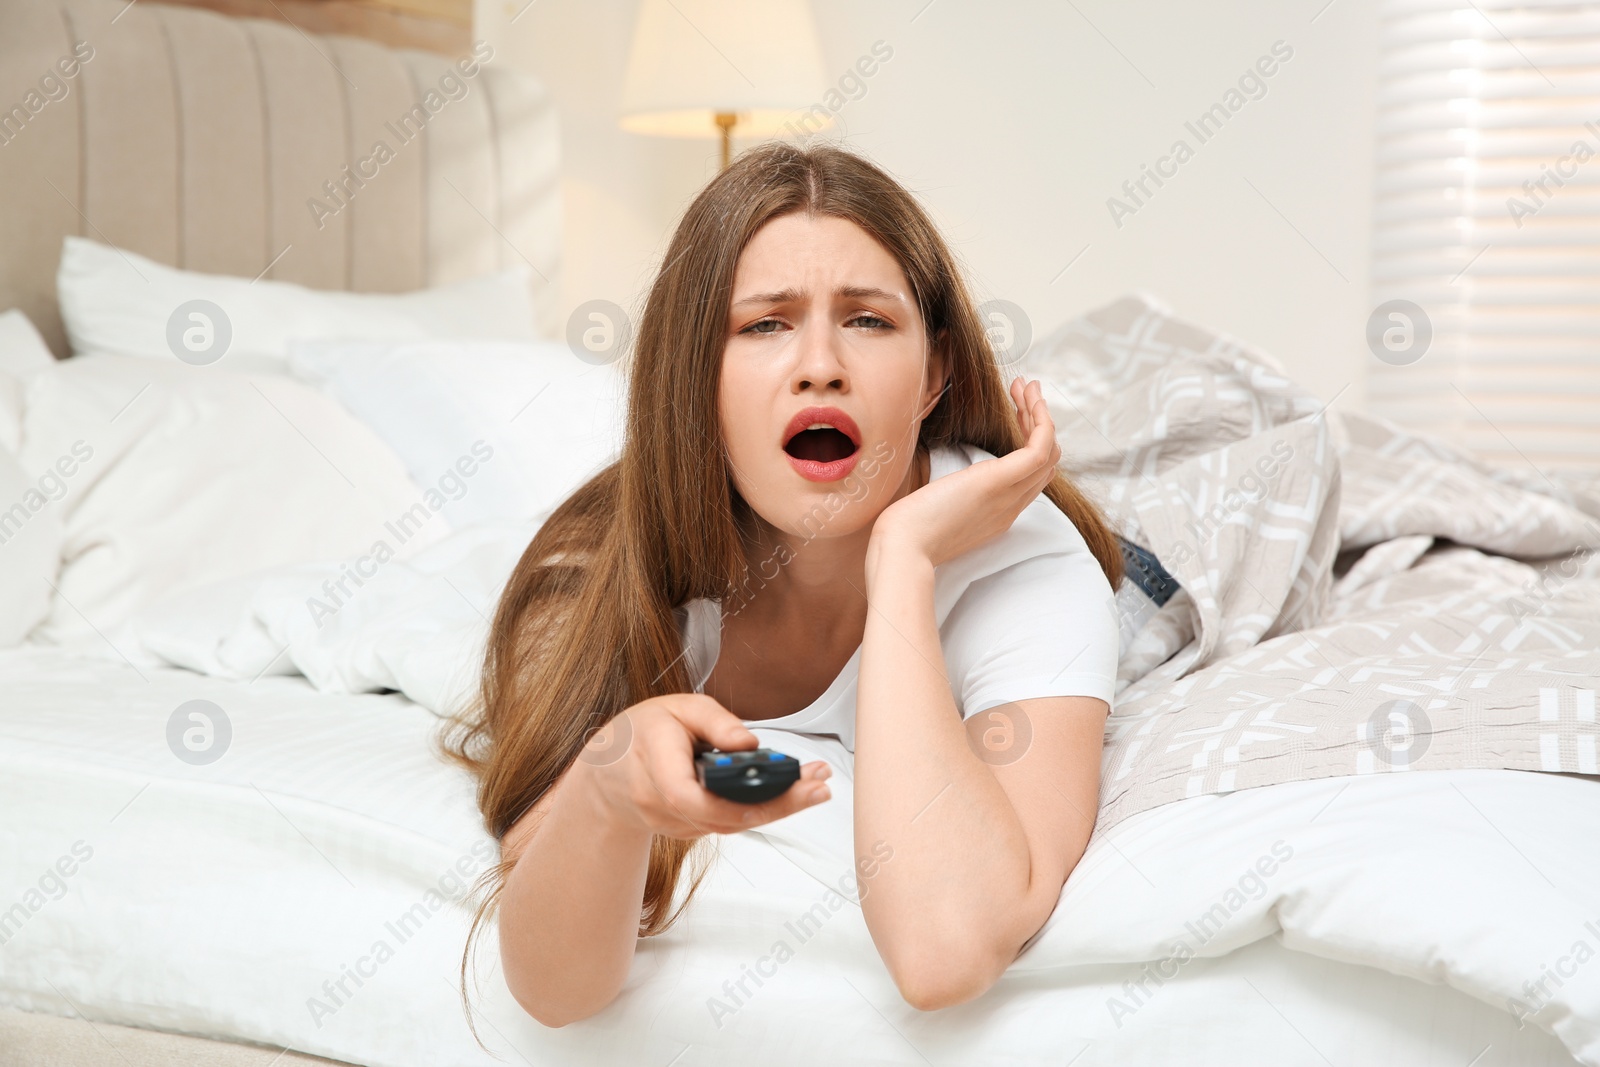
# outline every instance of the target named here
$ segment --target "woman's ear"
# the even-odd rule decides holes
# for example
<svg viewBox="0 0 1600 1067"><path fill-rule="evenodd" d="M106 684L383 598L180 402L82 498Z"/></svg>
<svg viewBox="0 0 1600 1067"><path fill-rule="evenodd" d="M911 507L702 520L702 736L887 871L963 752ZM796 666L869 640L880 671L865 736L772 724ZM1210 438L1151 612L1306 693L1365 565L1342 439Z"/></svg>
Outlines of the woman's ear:
<svg viewBox="0 0 1600 1067"><path fill-rule="evenodd" d="M925 419L937 405L939 400L948 388L949 362L946 358L946 342L947 331L941 330L930 345L927 363L927 381L923 394L923 403L918 419Z"/></svg>

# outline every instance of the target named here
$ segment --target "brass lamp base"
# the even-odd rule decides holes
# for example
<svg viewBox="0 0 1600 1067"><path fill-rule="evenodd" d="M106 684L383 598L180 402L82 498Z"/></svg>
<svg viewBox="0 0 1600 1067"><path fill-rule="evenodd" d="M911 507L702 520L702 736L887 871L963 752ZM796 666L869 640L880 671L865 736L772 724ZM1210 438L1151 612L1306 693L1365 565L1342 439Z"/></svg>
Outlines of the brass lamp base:
<svg viewBox="0 0 1600 1067"><path fill-rule="evenodd" d="M733 112L716 112L713 119L721 132L721 168L726 169L730 163L731 153L731 133L737 122L737 114Z"/></svg>

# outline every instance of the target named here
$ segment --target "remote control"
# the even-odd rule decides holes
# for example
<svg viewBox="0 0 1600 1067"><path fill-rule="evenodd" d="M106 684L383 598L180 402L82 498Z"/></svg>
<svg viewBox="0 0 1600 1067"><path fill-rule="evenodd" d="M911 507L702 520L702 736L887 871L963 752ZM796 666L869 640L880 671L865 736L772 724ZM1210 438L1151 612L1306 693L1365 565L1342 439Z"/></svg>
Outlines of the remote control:
<svg viewBox="0 0 1600 1067"><path fill-rule="evenodd" d="M700 753L696 758L697 774L702 785L716 795L741 803L758 803L782 795L800 776L800 762L793 757L765 748L728 752L713 750Z"/></svg>

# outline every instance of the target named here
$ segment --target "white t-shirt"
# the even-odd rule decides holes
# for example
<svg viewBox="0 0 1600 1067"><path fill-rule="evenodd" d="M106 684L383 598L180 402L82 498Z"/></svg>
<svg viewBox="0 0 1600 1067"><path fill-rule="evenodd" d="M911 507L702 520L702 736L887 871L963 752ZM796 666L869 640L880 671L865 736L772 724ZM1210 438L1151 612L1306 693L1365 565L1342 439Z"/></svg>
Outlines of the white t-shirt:
<svg viewBox="0 0 1600 1067"><path fill-rule="evenodd" d="M1084 695L1114 702L1119 650L1118 618L1110 583L1073 522L1042 494L1022 512L1007 532L935 569L935 613L953 699L963 718L1005 703L1039 697ZM824 693L805 709L776 718L743 721L750 727L835 736L853 753L857 686L861 654L860 646ZM721 609L717 601L698 597L675 609L695 692L702 692L720 651ZM935 448L930 454L930 481L994 456L974 445Z"/></svg>

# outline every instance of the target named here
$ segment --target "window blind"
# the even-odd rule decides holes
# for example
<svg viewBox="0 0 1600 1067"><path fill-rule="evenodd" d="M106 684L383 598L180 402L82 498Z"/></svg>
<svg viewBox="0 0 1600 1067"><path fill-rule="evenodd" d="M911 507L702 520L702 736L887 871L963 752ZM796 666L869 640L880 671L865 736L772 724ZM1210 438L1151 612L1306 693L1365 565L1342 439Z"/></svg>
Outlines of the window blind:
<svg viewBox="0 0 1600 1067"><path fill-rule="evenodd" d="M1381 312L1388 301L1409 301L1422 309L1433 334L1423 354L1404 316L1368 326L1375 355L1368 381L1368 406L1374 413L1441 436L1493 463L1526 469L1600 471L1600 3L1540 0L1383 0L1381 22L1372 267L1373 304ZM1373 342L1374 327L1395 329L1392 348Z"/></svg>

